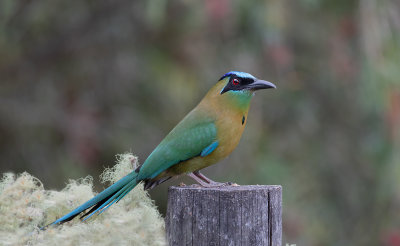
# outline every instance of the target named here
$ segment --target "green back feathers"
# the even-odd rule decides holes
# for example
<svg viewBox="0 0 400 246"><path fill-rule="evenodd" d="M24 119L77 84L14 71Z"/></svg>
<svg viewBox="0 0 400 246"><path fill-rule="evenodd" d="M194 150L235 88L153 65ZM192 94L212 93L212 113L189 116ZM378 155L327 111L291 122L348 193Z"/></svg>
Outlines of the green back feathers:
<svg viewBox="0 0 400 246"><path fill-rule="evenodd" d="M204 149L210 145L216 140L217 130L213 119L204 114L200 111L195 109L186 116L164 139L149 156L140 168L139 179L143 179L154 178L167 169L178 163L200 155Z"/></svg>

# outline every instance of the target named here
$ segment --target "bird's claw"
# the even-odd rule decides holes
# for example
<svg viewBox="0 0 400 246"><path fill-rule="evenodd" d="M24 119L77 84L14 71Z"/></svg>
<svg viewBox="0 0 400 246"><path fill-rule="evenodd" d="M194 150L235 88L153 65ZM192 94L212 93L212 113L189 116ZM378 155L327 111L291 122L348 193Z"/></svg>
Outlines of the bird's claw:
<svg viewBox="0 0 400 246"><path fill-rule="evenodd" d="M202 187L209 188L223 187L232 186L239 186L238 184L231 182L227 182L223 183L219 182L211 182L213 183L203 184L201 185Z"/></svg>

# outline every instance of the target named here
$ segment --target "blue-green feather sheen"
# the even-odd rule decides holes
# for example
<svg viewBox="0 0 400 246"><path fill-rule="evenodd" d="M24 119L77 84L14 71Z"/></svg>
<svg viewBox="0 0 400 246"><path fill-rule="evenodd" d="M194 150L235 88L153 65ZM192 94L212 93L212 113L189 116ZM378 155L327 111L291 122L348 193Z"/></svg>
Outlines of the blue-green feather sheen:
<svg viewBox="0 0 400 246"><path fill-rule="evenodd" d="M133 172L131 172L131 173L127 175L94 197L88 201L78 207L71 212L63 216L57 220L50 224L57 224L63 222L93 206L100 202L104 199L124 188L128 184L131 182L134 182L134 186L127 191L130 191L136 184L136 179L137 173ZM107 202L109 203L105 203L105 205L107 205L111 202Z"/></svg>
<svg viewBox="0 0 400 246"><path fill-rule="evenodd" d="M230 102L232 106L243 112L248 110L246 109L248 109L252 98L254 93L248 90L242 90L234 91L236 90L233 90L229 91L224 94Z"/></svg>
<svg viewBox="0 0 400 246"><path fill-rule="evenodd" d="M150 179L155 177L172 166L182 161L184 161L200 155L202 151L216 140L217 133L217 129L215 125L215 120L204 112L192 111L171 131L149 156L143 164L138 177L139 180L144 179Z"/></svg>
<svg viewBox="0 0 400 246"><path fill-rule="evenodd" d="M202 150L201 154L199 155L203 157L204 157L210 154L218 147L219 143L218 141L214 141L214 142Z"/></svg>

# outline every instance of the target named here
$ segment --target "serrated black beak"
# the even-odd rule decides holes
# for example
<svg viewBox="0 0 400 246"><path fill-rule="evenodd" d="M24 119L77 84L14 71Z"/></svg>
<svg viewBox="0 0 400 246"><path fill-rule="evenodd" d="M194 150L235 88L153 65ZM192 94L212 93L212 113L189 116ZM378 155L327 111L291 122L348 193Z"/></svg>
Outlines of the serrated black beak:
<svg viewBox="0 0 400 246"><path fill-rule="evenodd" d="M253 82L254 83L249 84L249 88L252 90L268 89L273 88L275 89L276 87L274 84L268 81L261 80L257 80Z"/></svg>

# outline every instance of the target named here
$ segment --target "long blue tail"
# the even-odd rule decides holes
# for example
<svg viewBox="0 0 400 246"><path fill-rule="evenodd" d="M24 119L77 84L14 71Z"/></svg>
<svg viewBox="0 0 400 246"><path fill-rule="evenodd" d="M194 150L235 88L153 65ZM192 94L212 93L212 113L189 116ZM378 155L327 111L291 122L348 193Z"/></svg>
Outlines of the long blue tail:
<svg viewBox="0 0 400 246"><path fill-rule="evenodd" d="M134 171L129 174L118 181L100 193L71 212L67 214L55 221L48 225L54 225L63 223L71 220L75 217L84 212L80 219L85 218L84 220L88 219L97 212L102 213L113 204L121 199L139 183L136 179L138 174ZM84 213L89 208L91 208L88 212ZM46 226L40 229L46 228Z"/></svg>

